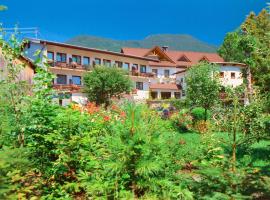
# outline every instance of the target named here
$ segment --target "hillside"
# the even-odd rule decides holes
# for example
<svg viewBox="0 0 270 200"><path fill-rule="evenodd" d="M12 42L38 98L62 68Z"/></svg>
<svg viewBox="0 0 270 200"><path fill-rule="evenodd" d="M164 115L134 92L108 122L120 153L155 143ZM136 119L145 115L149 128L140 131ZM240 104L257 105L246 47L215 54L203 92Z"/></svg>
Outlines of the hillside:
<svg viewBox="0 0 270 200"><path fill-rule="evenodd" d="M151 35L142 40L116 40L105 38L87 35L76 36L76 37L69 39L66 43L70 44L83 46L114 51L119 51L123 47L147 48L150 48L156 45L161 46L168 46L172 50L198 51L211 52L216 52L217 48L216 46L208 44L193 37L189 35L171 34L160 34L156 35Z"/></svg>

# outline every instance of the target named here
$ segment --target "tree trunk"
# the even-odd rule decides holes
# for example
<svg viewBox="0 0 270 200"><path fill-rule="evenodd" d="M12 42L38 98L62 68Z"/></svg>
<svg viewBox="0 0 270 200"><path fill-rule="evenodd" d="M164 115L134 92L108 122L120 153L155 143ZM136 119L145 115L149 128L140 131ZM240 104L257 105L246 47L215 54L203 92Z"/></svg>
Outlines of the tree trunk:
<svg viewBox="0 0 270 200"><path fill-rule="evenodd" d="M250 68L248 65L247 70L247 91L248 95L247 95L249 103L251 102L251 97L253 92L252 89L252 78Z"/></svg>
<svg viewBox="0 0 270 200"><path fill-rule="evenodd" d="M237 132L237 113L238 97L236 96L234 96L233 103L234 103L233 118L233 136L232 153L232 170L235 174L236 170L236 149L237 143L236 145L237 140L236 136Z"/></svg>
<svg viewBox="0 0 270 200"><path fill-rule="evenodd" d="M207 109L205 107L204 118L205 123L207 120Z"/></svg>

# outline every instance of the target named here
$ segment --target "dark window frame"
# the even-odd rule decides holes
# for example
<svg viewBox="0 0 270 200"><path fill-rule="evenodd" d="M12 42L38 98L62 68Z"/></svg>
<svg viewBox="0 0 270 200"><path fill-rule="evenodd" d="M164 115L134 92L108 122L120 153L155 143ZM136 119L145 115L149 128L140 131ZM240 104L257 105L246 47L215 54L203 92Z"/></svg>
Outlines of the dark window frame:
<svg viewBox="0 0 270 200"><path fill-rule="evenodd" d="M82 61L82 56L78 55L74 55L74 54L70 57L72 58L72 62L74 62L78 64L79 65L81 65ZM73 58L76 58L76 61L73 60ZM78 58L79 60L80 61L77 60Z"/></svg>
<svg viewBox="0 0 270 200"><path fill-rule="evenodd" d="M140 73L146 73L146 65L140 65ZM145 70L142 70L143 69Z"/></svg>
<svg viewBox="0 0 270 200"><path fill-rule="evenodd" d="M47 58L50 60L54 61L54 52L50 51L47 51ZM48 58L49 53L50 54L52 54L52 59Z"/></svg>
<svg viewBox="0 0 270 200"><path fill-rule="evenodd" d="M67 61L67 55L68 54L64 53L57 52L56 56L56 60L57 62L66 63ZM61 58L59 62L58 57L58 55L60 55L60 59ZM65 57L62 57L63 56ZM64 58L66 59L63 59Z"/></svg>
<svg viewBox="0 0 270 200"><path fill-rule="evenodd" d="M231 72L231 79L236 79L236 73L235 72Z"/></svg>
<svg viewBox="0 0 270 200"><path fill-rule="evenodd" d="M82 85L82 77L81 76L72 76L72 84L77 85ZM79 84L75 84L73 80L73 78L78 78L79 77L80 79L80 83Z"/></svg>
<svg viewBox="0 0 270 200"><path fill-rule="evenodd" d="M130 63L124 62L123 65L123 69L126 65L127 67L126 71L127 70L131 69L130 68Z"/></svg>
<svg viewBox="0 0 270 200"><path fill-rule="evenodd" d="M111 67L112 65L112 61L107 59L103 59L103 62L104 66Z"/></svg>
<svg viewBox="0 0 270 200"><path fill-rule="evenodd" d="M101 65L101 59L100 58L96 58L94 59L95 65ZM98 60L98 64L97 62Z"/></svg>
<svg viewBox="0 0 270 200"><path fill-rule="evenodd" d="M143 82L136 82L136 89L139 90L143 90L144 86L143 88Z"/></svg>
<svg viewBox="0 0 270 200"><path fill-rule="evenodd" d="M67 85L68 80L67 79L67 75L63 74L57 74L56 80L56 84L63 85ZM60 77L61 75L63 79L64 76L65 78L65 79L64 83L59 83L58 81Z"/></svg>
<svg viewBox="0 0 270 200"><path fill-rule="evenodd" d="M225 74L224 72L220 72L219 75L220 78L224 78Z"/></svg>
<svg viewBox="0 0 270 200"><path fill-rule="evenodd" d="M165 68L164 72L164 77L169 78L170 76L170 70L166 69ZM166 72L168 72L168 74L165 73Z"/></svg>
<svg viewBox="0 0 270 200"><path fill-rule="evenodd" d="M119 68L123 68L123 62L119 61L115 61L115 66L117 66Z"/></svg>
<svg viewBox="0 0 270 200"><path fill-rule="evenodd" d="M90 57L86 56L83 56L82 63L84 65L90 65L91 59L90 61ZM88 59L88 64L85 64L84 61L86 59Z"/></svg>

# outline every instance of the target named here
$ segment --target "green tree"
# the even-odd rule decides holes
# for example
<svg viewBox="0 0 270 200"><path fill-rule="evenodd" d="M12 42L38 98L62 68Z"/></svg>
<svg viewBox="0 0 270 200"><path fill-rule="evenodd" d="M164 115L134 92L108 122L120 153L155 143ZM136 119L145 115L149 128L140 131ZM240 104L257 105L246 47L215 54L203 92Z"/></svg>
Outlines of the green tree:
<svg viewBox="0 0 270 200"><path fill-rule="evenodd" d="M136 199L140 198L157 199L192 199L192 194L181 185L181 181L177 179L177 173L174 173L181 167L177 164L176 151L179 147L177 141L177 134L171 130L168 121L161 120L156 113L141 105L137 106L134 104L128 104L124 109L126 116L121 123L117 120L113 121L107 128L107 133L102 140L103 152L96 155L95 161L96 168L90 176L85 172L81 173L80 178L82 184L86 187L87 193L95 199L101 198L120 199Z"/></svg>
<svg viewBox="0 0 270 200"><path fill-rule="evenodd" d="M101 66L96 66L93 71L88 72L84 77L85 92L86 92L90 101L94 101L98 105L105 104L105 108L106 107L111 104L110 103L111 98L120 96L122 94L130 91L132 85L131 81L128 76L125 76L125 71L122 71L124 70L118 68Z"/></svg>
<svg viewBox="0 0 270 200"><path fill-rule="evenodd" d="M192 106L194 106L203 107L205 111L204 114L204 118L206 122L207 119L207 111L209 110L218 102L219 98L220 84L218 76L218 69L215 65L205 62L196 65L192 67L188 70L186 78L187 88L187 99L191 102Z"/></svg>
<svg viewBox="0 0 270 200"><path fill-rule="evenodd" d="M255 85L259 86L260 91L267 95L269 94L270 88L270 16L269 12L264 8L257 16L252 11L237 31L233 32L227 34L218 52L226 61L231 61L242 62L248 65L250 68L253 79L255 81Z"/></svg>

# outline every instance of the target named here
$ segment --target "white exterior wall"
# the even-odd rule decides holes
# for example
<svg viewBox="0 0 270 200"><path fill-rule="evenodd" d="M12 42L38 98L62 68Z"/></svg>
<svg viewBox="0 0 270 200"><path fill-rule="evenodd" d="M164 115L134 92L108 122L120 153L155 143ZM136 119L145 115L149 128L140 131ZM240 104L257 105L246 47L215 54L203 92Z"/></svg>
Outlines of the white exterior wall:
<svg viewBox="0 0 270 200"><path fill-rule="evenodd" d="M144 100L149 99L149 91L143 90L139 90L138 89L137 94L134 95L134 99L137 100Z"/></svg>
<svg viewBox="0 0 270 200"><path fill-rule="evenodd" d="M71 96L71 101L75 102L79 104L84 105L87 103L87 99L86 94L82 93L73 93Z"/></svg>
<svg viewBox="0 0 270 200"><path fill-rule="evenodd" d="M157 75L158 78L165 78L164 74L164 70L169 70L170 72L170 76L168 77L173 79L176 78L176 75L171 75L177 72L175 71L177 71L175 67L159 67L149 66L151 67L147 67L147 72L150 72L148 73L152 72L152 69L157 69L158 72Z"/></svg>
<svg viewBox="0 0 270 200"><path fill-rule="evenodd" d="M237 87L243 83L242 73L241 72L241 68L236 66L221 66L220 68L220 72L224 72L224 78L220 78L222 85L227 86ZM231 73L235 73L235 79L232 79L231 77Z"/></svg>

